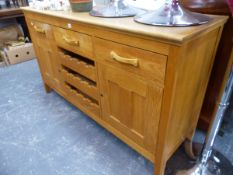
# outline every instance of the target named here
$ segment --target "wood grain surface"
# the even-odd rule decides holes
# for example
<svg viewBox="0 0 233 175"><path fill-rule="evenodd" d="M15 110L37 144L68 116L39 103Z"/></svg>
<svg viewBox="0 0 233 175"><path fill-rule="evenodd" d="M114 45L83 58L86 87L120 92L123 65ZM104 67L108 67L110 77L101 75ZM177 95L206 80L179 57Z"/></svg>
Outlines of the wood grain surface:
<svg viewBox="0 0 233 175"><path fill-rule="evenodd" d="M163 175L167 160L186 138L190 138L195 130L206 90L216 51L226 17L214 16L208 24L194 27L176 28L153 27L141 25L133 22L132 18L112 19L94 18L85 13L76 13L66 12L62 13L46 11L45 12L24 8L27 21L37 53L39 63L43 79L47 89L53 89L97 122L154 163L155 163L155 175ZM121 59L113 59L112 52L116 56ZM131 64L133 60L137 60L137 64ZM90 83L96 89L89 88ZM40 29L35 31L35 25ZM61 36L67 36L66 40Z"/></svg>

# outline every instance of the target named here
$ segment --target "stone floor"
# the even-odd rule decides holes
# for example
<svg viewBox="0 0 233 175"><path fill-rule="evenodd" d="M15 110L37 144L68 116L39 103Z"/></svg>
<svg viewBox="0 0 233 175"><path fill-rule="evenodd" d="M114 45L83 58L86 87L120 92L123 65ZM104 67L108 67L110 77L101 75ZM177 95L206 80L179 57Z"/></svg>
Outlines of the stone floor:
<svg viewBox="0 0 233 175"><path fill-rule="evenodd" d="M47 94L45 93L37 65L35 60L4 68L0 68L0 175L152 175L154 167L151 163L96 123L61 97L54 92ZM233 163L233 132L229 128L228 131L223 137L218 137L215 147ZM173 167L177 168L182 162L171 161L168 168ZM182 148L176 153L176 157L185 157ZM203 140L203 134L198 132L196 138L199 141ZM183 162L188 162L187 156Z"/></svg>

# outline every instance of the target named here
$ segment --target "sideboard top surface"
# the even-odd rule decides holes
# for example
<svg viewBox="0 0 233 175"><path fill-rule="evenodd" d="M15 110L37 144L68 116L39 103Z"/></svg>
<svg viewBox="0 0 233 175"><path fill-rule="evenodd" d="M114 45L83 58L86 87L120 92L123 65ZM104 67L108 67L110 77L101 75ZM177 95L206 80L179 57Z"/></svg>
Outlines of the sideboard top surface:
<svg viewBox="0 0 233 175"><path fill-rule="evenodd" d="M224 16L209 15L212 19L206 24L197 26L183 27L163 27L151 26L142 24L135 22L132 17L122 18L106 18L94 17L85 12L81 13L76 13L69 11L59 11L39 10L33 9L29 7L22 7L21 9L28 12L32 12L44 15L67 19L74 21L108 28L137 34L152 37L161 40L167 40L167 41L179 44L203 33L226 22L228 17Z"/></svg>

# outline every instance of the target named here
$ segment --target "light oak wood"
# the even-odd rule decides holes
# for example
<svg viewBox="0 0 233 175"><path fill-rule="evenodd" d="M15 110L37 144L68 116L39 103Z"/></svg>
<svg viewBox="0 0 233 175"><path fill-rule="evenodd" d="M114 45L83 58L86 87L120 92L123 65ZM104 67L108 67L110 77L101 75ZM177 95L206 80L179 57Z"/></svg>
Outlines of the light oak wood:
<svg viewBox="0 0 233 175"><path fill-rule="evenodd" d="M138 58L128 58L120 56L116 53L117 52L112 51L110 53L111 58L116 61L120 63L122 63L132 65L136 67L140 66L139 65L139 61Z"/></svg>
<svg viewBox="0 0 233 175"><path fill-rule="evenodd" d="M200 35L206 29L205 33L206 31L207 33L210 28L217 27L219 24L220 20L212 20L212 22L204 25L188 27L182 27L184 28L179 27L173 28L175 27L157 27L140 24L133 21L132 18L98 18L91 16L87 13L75 13L68 11L63 11L62 13L58 11L53 11L45 10L47 11L33 9L29 7L22 7L21 9L25 11L38 13L42 15L48 15L51 17L56 17L80 22L84 24L97 26L102 27L115 29L121 31L139 34L142 35L153 37L162 40L163 42L166 41L176 43L178 44L191 39ZM223 17L219 16L212 16L212 19L220 19ZM65 26L67 27L67 21Z"/></svg>
<svg viewBox="0 0 233 175"><path fill-rule="evenodd" d="M74 32L69 30L61 29L63 28L54 27L54 34L56 42L58 46L83 56L91 59L93 56L92 46L92 42L91 37L85 34Z"/></svg>
<svg viewBox="0 0 233 175"><path fill-rule="evenodd" d="M99 95L96 85L94 85L90 83L85 80L84 80L78 76L71 73L70 73L64 69L61 70L62 74L65 81L74 86L84 93L89 95L91 97L95 99L96 100L98 100L99 99Z"/></svg>
<svg viewBox="0 0 233 175"><path fill-rule="evenodd" d="M100 114L100 112L99 105L94 102L88 98L86 97L75 89L71 88L71 86L67 85L65 85L66 92L67 92L69 97L74 99L75 101L74 103L79 107L81 106L92 113L94 114L92 115L99 116Z"/></svg>
<svg viewBox="0 0 233 175"><path fill-rule="evenodd" d="M33 20L30 20L26 19L29 30L32 36L32 39L35 45L34 44L35 51L37 55L40 59L38 59L38 63L40 67L43 79L45 82L45 88L49 93L49 89L46 84L53 88L59 86L60 82L58 72L58 66L59 64L57 58L57 52L53 51L56 50L56 46L54 42L53 31L50 25Z"/></svg>
<svg viewBox="0 0 233 175"><path fill-rule="evenodd" d="M94 38L95 52L95 57L98 61L121 68L133 73L138 74L150 79L159 81L164 82L166 66L167 58L166 56L152 52L132 47L131 47L117 43L97 38ZM135 60L137 60L137 65L127 64L117 61L116 60L112 58L114 52L114 56L118 55L118 57L123 57L129 60L125 62L131 61L132 63L132 59L136 64Z"/></svg>
<svg viewBox="0 0 233 175"><path fill-rule="evenodd" d="M221 15L230 16L224 27L217 52L215 58L213 67L207 90L201 112L199 121L198 126L206 132L211 123L215 116L215 113L218 108L218 103L217 105L216 100L221 98L222 94L221 90L225 87L226 83L225 75L227 75L231 69L231 64L232 66L233 60L230 56L233 43L233 21L232 14L228 5L227 1L223 0L201 0L197 1L193 0L181 0L182 5L190 10L194 12L202 13L206 14Z"/></svg>
<svg viewBox="0 0 233 175"><path fill-rule="evenodd" d="M36 32L40 33L45 34L45 29L42 28L44 27L39 27L36 25L33 26L33 27ZM33 24L32 23L32 25L33 25Z"/></svg>
<svg viewBox="0 0 233 175"><path fill-rule="evenodd" d="M159 117L160 113L162 94L162 89L155 86L152 82L140 79L136 76L128 72L124 71L124 69L117 69L113 67L106 65L99 64L98 67L100 90L102 96L101 100L102 110L102 114L103 118L107 121L114 127L134 141L142 146L152 153L154 153L157 139Z"/></svg>
<svg viewBox="0 0 233 175"><path fill-rule="evenodd" d="M213 54L214 56L219 34L217 33L221 33L221 28L214 30L204 37L198 38L189 42L190 43L185 44L183 48L179 48L175 47L171 48L171 55L172 59L168 61L168 69L171 76L167 78L165 82L164 97L161 116L169 116L167 117L162 117L160 121L160 130L164 130L167 132L161 132L158 141L158 147L156 154L159 158L160 162L155 162L160 167L156 170L157 174L162 174L161 170L165 168L165 163L183 141L193 135L196 127L200 112L200 110L204 97L209 77L213 63ZM162 148L160 144L165 146ZM194 46L196 49L192 49Z"/></svg>
<svg viewBox="0 0 233 175"><path fill-rule="evenodd" d="M167 161L184 140L191 137L194 132L203 101L216 50L226 17L212 16L212 20L208 23L200 26L180 28L181 27L169 28L145 26L141 24L134 23L131 18L113 19L94 18L85 13L76 13L66 12L62 13L47 11L39 11L28 8L23 8L29 25L32 20L41 30L36 30L31 25L30 32L37 51L38 60L46 89L52 88L69 101L97 122L154 163L155 163L155 175L163 175ZM44 53L51 53L49 56Z"/></svg>
<svg viewBox="0 0 233 175"><path fill-rule="evenodd" d="M59 52L60 57L61 61L61 64L71 69L72 69L78 73L88 78L93 81L96 81L96 77L95 68L93 65L88 64L83 61L82 61L77 57L75 58L61 52Z"/></svg>

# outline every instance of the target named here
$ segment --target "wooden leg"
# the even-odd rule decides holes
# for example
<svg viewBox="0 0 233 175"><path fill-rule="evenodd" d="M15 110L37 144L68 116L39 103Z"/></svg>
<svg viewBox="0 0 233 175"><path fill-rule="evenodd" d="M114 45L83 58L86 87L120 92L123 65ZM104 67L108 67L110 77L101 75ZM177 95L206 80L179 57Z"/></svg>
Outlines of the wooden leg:
<svg viewBox="0 0 233 175"><path fill-rule="evenodd" d="M46 93L50 93L52 90L48 85L44 83L44 86Z"/></svg>
<svg viewBox="0 0 233 175"><path fill-rule="evenodd" d="M154 166L155 170L154 171L154 175L164 175L165 174L166 162L164 161L155 161L155 165Z"/></svg>

